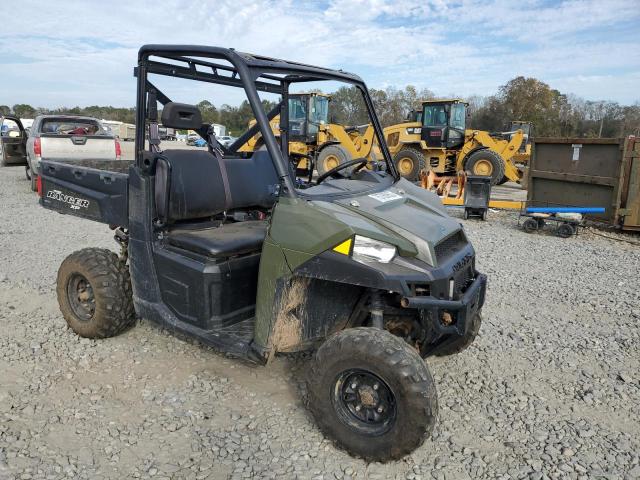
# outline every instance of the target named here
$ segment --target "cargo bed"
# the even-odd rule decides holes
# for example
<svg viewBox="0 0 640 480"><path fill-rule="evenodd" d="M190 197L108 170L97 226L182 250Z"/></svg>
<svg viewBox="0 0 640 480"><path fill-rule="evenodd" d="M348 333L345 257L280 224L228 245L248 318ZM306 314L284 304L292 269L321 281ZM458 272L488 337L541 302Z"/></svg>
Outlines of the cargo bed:
<svg viewBox="0 0 640 480"><path fill-rule="evenodd" d="M128 227L128 173L133 161L121 160L42 160L41 165L41 196L40 203L45 208L115 226Z"/></svg>

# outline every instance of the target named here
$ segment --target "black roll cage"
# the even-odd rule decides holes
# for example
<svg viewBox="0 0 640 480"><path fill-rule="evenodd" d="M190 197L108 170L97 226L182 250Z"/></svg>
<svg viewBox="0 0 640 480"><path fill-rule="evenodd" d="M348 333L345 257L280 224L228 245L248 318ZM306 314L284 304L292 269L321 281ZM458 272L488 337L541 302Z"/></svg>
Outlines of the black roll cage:
<svg viewBox="0 0 640 480"><path fill-rule="evenodd" d="M360 77L351 73L240 52L227 48L191 45L165 45L152 44L141 46L138 56L138 67L133 71L137 79L136 137L135 141L136 165L142 168L145 149L145 137L147 122L156 111L156 103L147 101L151 97L163 105L172 101L148 80L148 74L155 74L243 88L257 122L229 147L232 152L257 133L260 132L282 183L284 196L295 198L295 189L288 165L288 100L290 84L295 83L334 80L352 84L361 91L381 150L391 174L398 180L399 176L385 142L383 132L366 85ZM264 110L258 91L281 95L282 101L267 114ZM280 112L280 146L268 123ZM224 65L213 62L207 59L224 60L231 65ZM201 136L206 137L206 132L198 131Z"/></svg>

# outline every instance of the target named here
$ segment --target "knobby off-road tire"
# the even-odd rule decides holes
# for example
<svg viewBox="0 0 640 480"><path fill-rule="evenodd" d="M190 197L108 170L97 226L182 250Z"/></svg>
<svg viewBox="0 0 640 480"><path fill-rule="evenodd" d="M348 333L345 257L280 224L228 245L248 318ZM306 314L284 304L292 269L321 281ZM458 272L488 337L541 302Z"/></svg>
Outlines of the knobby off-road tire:
<svg viewBox="0 0 640 480"><path fill-rule="evenodd" d="M473 316L469 331L457 340L438 350L435 354L435 356L446 356L460 353L469 347L473 343L479 332L482 321L481 316L479 313Z"/></svg>
<svg viewBox="0 0 640 480"><path fill-rule="evenodd" d="M470 154L464 162L464 169L474 175L482 175L491 177L491 185L494 186L500 183L505 176L505 161L500 155L493 151L488 149L481 149Z"/></svg>
<svg viewBox="0 0 640 480"><path fill-rule="evenodd" d="M328 171L337 166L351 160L351 157L348 151L340 145L328 145L322 149L318 155L316 167L319 176L324 174ZM347 176L350 174L352 169L346 169L338 172L338 175Z"/></svg>
<svg viewBox="0 0 640 480"><path fill-rule="evenodd" d="M131 283L128 268L115 253L105 249L87 248L73 253L64 260L59 269L57 279L57 296L61 311L70 328L80 336L88 338L107 338L118 334L133 324L135 320Z"/></svg>
<svg viewBox="0 0 640 480"><path fill-rule="evenodd" d="M402 177L410 181L415 181L419 179L420 171L426 169L426 160L422 152L414 148L407 147L402 149L394 156L393 161Z"/></svg>
<svg viewBox="0 0 640 480"><path fill-rule="evenodd" d="M361 327L341 331L329 338L316 353L308 373L308 406L321 430L338 445L350 453L370 461L386 461L400 458L417 448L433 430L438 410L437 395L433 379L426 364L416 351L401 339L386 331L374 328ZM374 412L383 412L376 418Z"/></svg>

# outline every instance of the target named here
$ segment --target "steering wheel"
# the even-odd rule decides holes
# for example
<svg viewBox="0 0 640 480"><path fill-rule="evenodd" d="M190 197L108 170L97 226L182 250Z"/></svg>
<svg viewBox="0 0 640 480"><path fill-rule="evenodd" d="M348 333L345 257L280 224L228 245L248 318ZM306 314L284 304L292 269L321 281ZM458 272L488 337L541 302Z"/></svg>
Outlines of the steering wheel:
<svg viewBox="0 0 640 480"><path fill-rule="evenodd" d="M352 174L356 173L366 166L369 161L365 158L360 158L343 163L329 170L317 178L316 183L318 185L320 184L329 177L342 170L355 165L359 165L353 170Z"/></svg>

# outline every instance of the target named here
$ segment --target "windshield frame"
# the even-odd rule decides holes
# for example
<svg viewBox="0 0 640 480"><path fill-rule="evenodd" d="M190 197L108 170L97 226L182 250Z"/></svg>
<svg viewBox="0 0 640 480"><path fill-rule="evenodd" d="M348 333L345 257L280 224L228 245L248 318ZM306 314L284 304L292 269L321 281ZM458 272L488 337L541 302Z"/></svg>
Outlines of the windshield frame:
<svg viewBox="0 0 640 480"><path fill-rule="evenodd" d="M280 195L295 198L303 193L295 187L289 168L288 140L286 132L277 140L270 126L270 122L257 90L280 94L282 99L279 109L283 126L288 122L288 105L289 87L295 83L335 81L355 86L361 93L381 152L387 166L387 170L397 182L400 178L385 141L382 127L375 111L371 97L364 81L357 75L345 72L239 52L234 50L217 47L186 45L145 45L139 50L138 66L134 71L137 81L136 138L136 165L142 168L145 149L144 139L150 113L157 109L157 105L151 105L149 92L153 92L153 99L164 105L172 101L148 81L148 73L243 88L257 123L256 130L260 132L273 162L283 187ZM231 66L214 63L208 59L216 59L228 62ZM239 141L249 132L251 128L237 140ZM212 72L203 71L204 67Z"/></svg>

